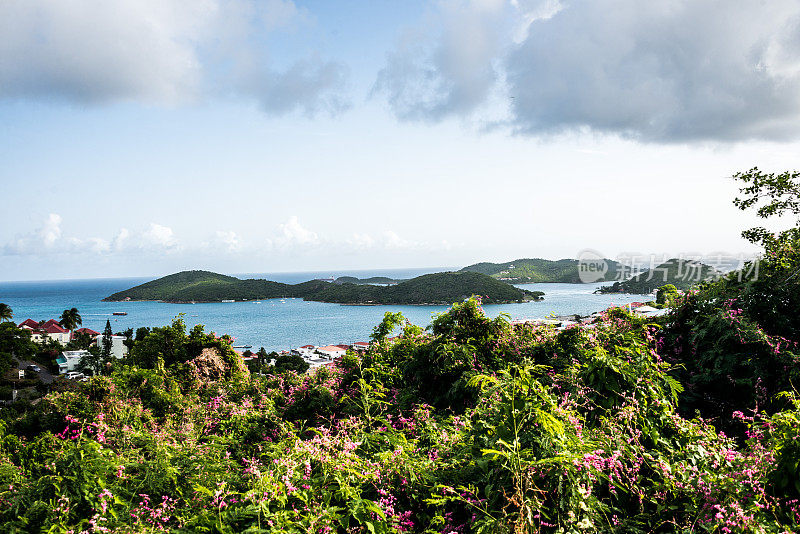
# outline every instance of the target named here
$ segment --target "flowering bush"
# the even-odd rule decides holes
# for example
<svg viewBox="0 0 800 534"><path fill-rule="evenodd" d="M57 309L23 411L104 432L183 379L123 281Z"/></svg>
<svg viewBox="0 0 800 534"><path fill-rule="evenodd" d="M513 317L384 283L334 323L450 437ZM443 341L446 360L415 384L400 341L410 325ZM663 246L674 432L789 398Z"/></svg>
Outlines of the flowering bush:
<svg viewBox="0 0 800 534"><path fill-rule="evenodd" d="M53 392L27 413L5 412L0 425L0 523L10 532L429 532L792 532L798 529L800 407L787 397L787 410L770 414L742 410L730 418L741 434L730 438L703 420L682 418L677 405L687 394L673 376L680 371L670 333L620 310L606 315L591 326L564 330L511 324L504 318L489 319L472 299L437 317L428 332L406 323L398 340L381 335L365 355L348 354L335 364L305 375L291 371L265 376L223 371L216 381L191 379L180 356L170 365L118 366L109 377L95 377L75 391ZM731 338L766 347L778 338L756 336L730 305L717 317ZM199 354L209 340L198 331L180 343L180 354ZM177 330L159 331L163 339L182 339ZM226 341L213 338L221 352L228 355ZM392 316L387 324L399 327L402 319Z"/></svg>

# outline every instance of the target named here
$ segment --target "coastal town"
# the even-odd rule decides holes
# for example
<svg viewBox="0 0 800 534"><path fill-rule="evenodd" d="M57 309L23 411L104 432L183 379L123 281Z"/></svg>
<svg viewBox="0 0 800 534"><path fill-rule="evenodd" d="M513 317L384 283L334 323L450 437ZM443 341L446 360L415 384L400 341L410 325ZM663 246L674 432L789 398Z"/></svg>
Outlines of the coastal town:
<svg viewBox="0 0 800 534"><path fill-rule="evenodd" d="M122 361L129 353L128 337L119 333L106 335L86 327L69 330L54 318L39 322L29 318L19 323L17 327L29 333L31 341L39 344L50 343L57 347L61 347L52 370L55 376L62 376L70 380L86 380L91 373L87 371L85 362L92 354L92 347L97 351L103 351L105 342L109 342L108 356ZM511 325L523 325L546 326L559 330L580 326L590 328L601 319L610 309L622 307L635 316L647 318L656 318L664 316L671 310L667 307L654 307L655 302L632 302L627 304L616 306L584 316L576 315L551 315L541 318L515 318L511 320ZM337 359L343 356L349 351L357 354L369 350L371 343L366 341L358 341L347 344L342 343L322 345L305 344L297 347L270 353L264 364L272 366L279 357L299 357L306 364L309 371L324 366L334 365ZM232 347L248 367L259 360L259 356L250 350L252 345ZM82 349L75 346L78 340L83 340ZM400 337L390 337L386 340L392 342Z"/></svg>
<svg viewBox="0 0 800 534"><path fill-rule="evenodd" d="M120 360L128 355L127 337L119 334L104 335L92 329L83 327L70 331L54 319L38 322L31 319L27 319L18 324L19 328L29 333L31 341L40 344L51 342L63 347L55 361L58 375L62 375L68 379L86 379L86 375L82 370L81 362L92 354L88 348L66 350L67 346L74 343L82 338L90 340L90 345L102 351L107 338L110 339L110 357ZM307 363L310 369L331 364L349 351L362 352L369 349L371 343L364 341L347 344L332 344L320 346L308 344L287 350L271 353L276 356L299 356ZM233 347L234 352L240 355L246 364L259 358L250 351L249 347ZM398 339L393 337L388 340Z"/></svg>

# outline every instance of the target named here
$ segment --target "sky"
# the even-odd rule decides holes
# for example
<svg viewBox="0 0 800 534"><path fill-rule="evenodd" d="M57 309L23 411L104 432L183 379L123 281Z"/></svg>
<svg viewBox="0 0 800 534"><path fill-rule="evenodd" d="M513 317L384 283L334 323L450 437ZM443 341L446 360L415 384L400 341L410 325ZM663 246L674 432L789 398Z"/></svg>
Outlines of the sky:
<svg viewBox="0 0 800 534"><path fill-rule="evenodd" d="M0 11L0 281L163 275L188 268L231 273L460 266L480 261L575 257L588 247L606 256L748 254L756 251L739 233L760 221L731 205L738 189L730 176L757 166L768 173L797 169L800 152L800 0L707 0L484 0L394 1L306 0L3 0Z"/></svg>

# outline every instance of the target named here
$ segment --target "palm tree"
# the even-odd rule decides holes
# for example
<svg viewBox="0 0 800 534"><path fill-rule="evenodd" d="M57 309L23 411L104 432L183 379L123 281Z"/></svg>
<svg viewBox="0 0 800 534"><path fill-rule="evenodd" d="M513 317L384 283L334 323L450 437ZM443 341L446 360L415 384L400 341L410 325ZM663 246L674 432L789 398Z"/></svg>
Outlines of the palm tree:
<svg viewBox="0 0 800 534"><path fill-rule="evenodd" d="M68 310L64 310L60 318L60 324L65 328L71 332L73 329L82 324L82 319L77 309L74 307Z"/></svg>
<svg viewBox="0 0 800 534"><path fill-rule="evenodd" d="M13 313L11 307L6 304L0 302L0 322L7 321L11 321L13 317Z"/></svg>

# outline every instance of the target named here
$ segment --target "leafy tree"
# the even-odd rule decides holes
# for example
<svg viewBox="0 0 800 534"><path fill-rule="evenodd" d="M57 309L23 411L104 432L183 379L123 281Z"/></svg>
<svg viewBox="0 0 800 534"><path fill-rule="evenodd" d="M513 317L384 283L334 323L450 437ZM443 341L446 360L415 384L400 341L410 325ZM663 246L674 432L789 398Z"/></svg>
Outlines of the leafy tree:
<svg viewBox="0 0 800 534"><path fill-rule="evenodd" d="M134 338L134 331L132 327L122 332L122 335L126 338L123 340L123 344L128 350L129 353L132 348L134 343L135 343Z"/></svg>
<svg viewBox="0 0 800 534"><path fill-rule="evenodd" d="M249 370L254 373L263 373L268 370L270 361L277 358L278 354L276 352L268 353L264 347L262 347L255 353L255 358L246 362ZM246 355L247 351L243 354Z"/></svg>
<svg viewBox="0 0 800 534"><path fill-rule="evenodd" d="M104 360L110 359L112 350L113 334L109 319L107 322L102 335L102 342L101 355Z"/></svg>
<svg viewBox="0 0 800 534"><path fill-rule="evenodd" d="M205 348L214 348L218 350L231 369L235 369L239 364L235 361L240 358L231 347L231 339L228 335L218 337L211 333L205 333L203 325L195 325L188 334L181 313L169 326L152 328L142 340L136 341L128 357L128 362L141 368L153 369L162 365L167 368L184 363L200 355Z"/></svg>
<svg viewBox="0 0 800 534"><path fill-rule="evenodd" d="M756 215L764 220L773 217L780 217L787 213L796 216L800 215L800 172L764 173L755 167L747 171L734 174L733 179L746 184L739 189L743 197L738 197L732 202L741 210L756 208ZM748 229L742 232L742 236L753 243L762 245L767 253L784 248L788 244L796 244L800 238L800 218L797 218L793 227L777 233L772 232L763 227L756 227Z"/></svg>
<svg viewBox="0 0 800 534"><path fill-rule="evenodd" d="M81 359L76 367L77 370L83 372L89 371L93 375L97 375L101 374L103 368L110 358L103 355L99 347L93 345L88 348L88 355L86 355Z"/></svg>
<svg viewBox="0 0 800 534"><path fill-rule="evenodd" d="M13 317L13 313L12 309L8 305L4 303L0 303L0 322L11 321Z"/></svg>
<svg viewBox="0 0 800 534"><path fill-rule="evenodd" d="M78 326L82 324L82 319L77 308L73 307L73 308L67 310L65 309L62 313L59 322L63 327L70 331L74 330Z"/></svg>
<svg viewBox="0 0 800 534"><path fill-rule="evenodd" d="M37 345L31 341L31 336L30 331L20 328L11 322L0 323L0 351L11 353L16 357L22 359L30 358L37 351Z"/></svg>
<svg viewBox="0 0 800 534"><path fill-rule="evenodd" d="M259 370L263 369L268 363L271 359L264 347L260 347L256 354L258 359ZM277 356L276 352L272 352L273 355Z"/></svg>
<svg viewBox="0 0 800 534"><path fill-rule="evenodd" d="M300 374L305 373L310 366L301 356L294 354L281 354L275 360L274 367L275 373L283 373L287 371L294 371Z"/></svg>
<svg viewBox="0 0 800 534"><path fill-rule="evenodd" d="M403 321L404 318L401 312L386 312L382 321L374 328L371 336L371 340L376 343L382 343Z"/></svg>
<svg viewBox="0 0 800 534"><path fill-rule="evenodd" d="M12 322L0 322L0 377L11 367L12 358L23 359L29 359L33 357L37 350L37 345L31 341L30 332L25 329L19 328Z"/></svg>
<svg viewBox="0 0 800 534"><path fill-rule="evenodd" d="M680 295L680 294L676 287L672 284L667 284L657 289L656 294L656 303L660 305L670 306Z"/></svg>
<svg viewBox="0 0 800 534"><path fill-rule="evenodd" d="M71 351L73 349L78 350L85 350L94 344L95 339L89 334L85 332L79 332L74 335L74 337L67 346Z"/></svg>
<svg viewBox="0 0 800 534"><path fill-rule="evenodd" d="M136 331L134 341L137 342L142 341L150 332L150 328L148 327L141 327L136 329Z"/></svg>
<svg viewBox="0 0 800 534"><path fill-rule="evenodd" d="M661 335L665 359L682 365L678 375L686 385L686 392L681 398L681 410L689 416L699 412L704 417L720 419L720 427L730 431L731 415L734 411L763 410L771 413L786 407L788 401L777 393L793 390L800 381L797 348L800 344L800 261L800 173L765 174L754 168L732 177L744 184L733 203L742 210L755 209L758 216L764 219L789 215L795 217L794 226L779 232L772 232L763 227L751 228L742 232L743 237L765 248L762 257L685 297Z"/></svg>

